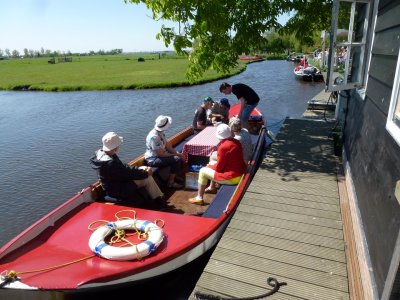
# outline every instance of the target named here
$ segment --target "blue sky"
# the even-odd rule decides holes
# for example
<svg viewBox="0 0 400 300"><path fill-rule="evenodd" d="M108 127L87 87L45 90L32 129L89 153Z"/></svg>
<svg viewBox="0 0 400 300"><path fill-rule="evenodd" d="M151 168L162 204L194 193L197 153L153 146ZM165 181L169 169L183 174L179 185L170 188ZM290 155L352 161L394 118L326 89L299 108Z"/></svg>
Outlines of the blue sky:
<svg viewBox="0 0 400 300"><path fill-rule="evenodd" d="M157 40L155 36L160 30L162 24L178 28L177 24L164 21L154 21L151 17L151 12L142 4L127 4L122 0L0 0L0 47L3 51L7 48L11 51L15 49L22 53L24 48L35 50L39 50L43 47L46 50L58 51L85 52L102 50L121 49L125 52L172 50L172 47L166 48L162 40Z"/></svg>
<svg viewBox="0 0 400 300"><path fill-rule="evenodd" d="M22 52L24 48L36 50L44 49L77 52L84 52L122 48L124 52L135 51L156 51L167 50L163 42L154 38L161 28L162 22L151 19L151 12L143 5L127 4L122 0L0 0L0 49L18 50ZM162 21L167 25L173 24Z"/></svg>

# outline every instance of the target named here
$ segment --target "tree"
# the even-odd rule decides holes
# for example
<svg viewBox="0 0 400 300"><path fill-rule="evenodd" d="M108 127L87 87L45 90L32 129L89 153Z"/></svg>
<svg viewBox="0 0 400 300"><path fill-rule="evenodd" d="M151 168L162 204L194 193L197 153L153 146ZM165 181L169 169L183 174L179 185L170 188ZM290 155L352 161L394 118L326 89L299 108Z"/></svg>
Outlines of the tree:
<svg viewBox="0 0 400 300"><path fill-rule="evenodd" d="M197 78L210 68L222 73L226 73L237 64L238 56L244 53L248 54L264 47L266 43L264 33L270 30L282 30L282 32L294 32L296 37L305 43L309 43L310 31L329 28L330 22L331 6L332 0L325 1L319 0L294 0L290 1L272 0L168 0L161 1L146 0L124 0L133 4L143 3L152 11L154 20L170 20L177 23L178 30L162 25L157 38L164 40L166 46L173 45L177 53L188 55L189 63L187 74L189 80ZM293 16L285 27L278 23L277 18L283 13L293 13Z"/></svg>
<svg viewBox="0 0 400 300"><path fill-rule="evenodd" d="M287 47L286 46L282 37L277 32L273 31L270 31L266 33L265 36L268 41L266 48L269 53L273 53L275 54L279 53L283 53Z"/></svg>
<svg viewBox="0 0 400 300"><path fill-rule="evenodd" d="M17 58L21 56L20 55L19 51L15 50L13 50L11 55L12 55L13 58Z"/></svg>
<svg viewBox="0 0 400 300"><path fill-rule="evenodd" d="M293 15L281 30L280 33L294 34L295 38L299 41L302 47L310 46L313 44L315 35L317 32L318 34L323 30L329 30L330 26L332 9L332 0L325 1L317 0L310 0L306 1L296 0L289 3L284 3L287 1L281 1L283 6L293 12Z"/></svg>

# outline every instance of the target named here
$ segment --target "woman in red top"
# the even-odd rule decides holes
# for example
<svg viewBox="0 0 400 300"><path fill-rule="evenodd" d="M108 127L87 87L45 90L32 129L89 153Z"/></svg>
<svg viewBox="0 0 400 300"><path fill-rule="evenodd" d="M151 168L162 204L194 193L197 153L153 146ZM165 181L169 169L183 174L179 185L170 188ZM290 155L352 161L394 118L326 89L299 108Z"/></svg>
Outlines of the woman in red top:
<svg viewBox="0 0 400 300"><path fill-rule="evenodd" d="M219 124L216 133L217 138L221 140L217 150L217 160L214 164L210 163L207 166L200 169L198 183L198 193L196 197L189 199L189 202L202 205L204 203L203 198L205 192L216 193L215 182L222 184L234 185L238 183L242 175L246 170L246 164L243 158L243 150L240 142L232 137L232 133L230 127L226 124ZM208 180L212 180L210 185L206 190Z"/></svg>

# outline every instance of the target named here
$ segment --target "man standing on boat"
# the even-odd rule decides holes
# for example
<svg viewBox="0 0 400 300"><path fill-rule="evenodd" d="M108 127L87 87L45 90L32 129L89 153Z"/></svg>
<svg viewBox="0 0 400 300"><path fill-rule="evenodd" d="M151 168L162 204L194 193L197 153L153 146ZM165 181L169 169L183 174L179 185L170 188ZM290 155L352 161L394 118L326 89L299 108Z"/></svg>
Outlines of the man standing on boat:
<svg viewBox="0 0 400 300"><path fill-rule="evenodd" d="M241 103L241 107L238 116L240 118L241 122L243 128L249 129L248 121L252 112L258 104L260 99L257 93L250 87L244 84L240 83L232 85L226 82L221 84L220 88L220 92L226 95L233 93Z"/></svg>
<svg viewBox="0 0 400 300"><path fill-rule="evenodd" d="M117 153L123 141L123 138L114 132L109 132L102 137L103 147L95 152L95 155L90 159L90 163L93 169L97 171L102 185L108 197L128 202L135 205L143 205L143 198L138 191L139 188L145 188L150 198L154 200L160 204L165 205L163 198L163 194L154 180L152 176L152 171L151 167L140 167L130 166L122 162L117 155Z"/></svg>

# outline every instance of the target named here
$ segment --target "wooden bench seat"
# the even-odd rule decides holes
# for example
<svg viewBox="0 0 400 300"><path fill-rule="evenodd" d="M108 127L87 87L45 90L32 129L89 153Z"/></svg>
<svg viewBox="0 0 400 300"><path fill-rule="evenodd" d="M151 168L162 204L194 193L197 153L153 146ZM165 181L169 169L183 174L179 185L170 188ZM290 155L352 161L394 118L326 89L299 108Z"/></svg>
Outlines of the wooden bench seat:
<svg viewBox="0 0 400 300"><path fill-rule="evenodd" d="M232 196L236 189L237 185L221 185L221 186L213 201L212 201L207 209L203 214L202 216L204 217L211 218L218 218L224 211Z"/></svg>

